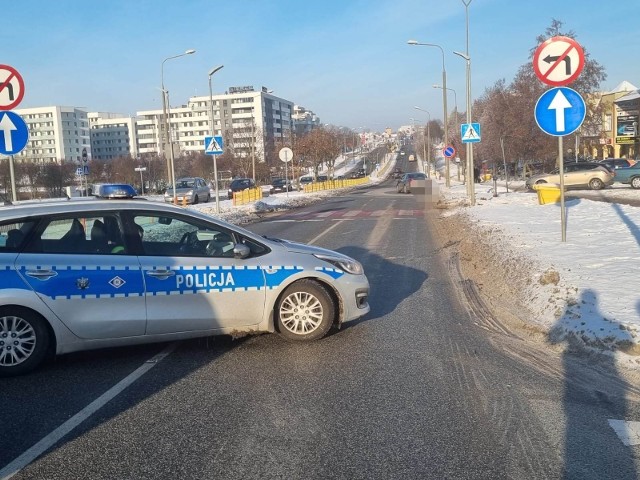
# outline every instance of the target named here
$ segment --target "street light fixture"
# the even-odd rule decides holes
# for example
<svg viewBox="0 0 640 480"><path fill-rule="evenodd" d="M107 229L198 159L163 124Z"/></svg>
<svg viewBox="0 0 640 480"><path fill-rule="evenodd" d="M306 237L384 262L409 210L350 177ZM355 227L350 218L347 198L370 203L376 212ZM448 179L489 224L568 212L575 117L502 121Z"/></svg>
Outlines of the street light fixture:
<svg viewBox="0 0 640 480"><path fill-rule="evenodd" d="M445 62L445 57L443 48L439 44L425 43L421 43L415 40L410 40L406 42L410 45L419 46L425 46L434 47L440 49L442 56L443 101L444 127L444 140L445 148L448 144L448 125L447 102L447 97L446 90L447 90ZM450 185L449 158L445 158L445 174L446 172L445 185L450 188Z"/></svg>
<svg viewBox="0 0 640 480"><path fill-rule="evenodd" d="M415 105L414 108L420 111L427 113L429 119L427 125L427 141L424 145L423 152L423 159L426 155L427 169L427 177L430 173L430 154L431 148L430 131L430 127L431 117L430 112L425 109L421 108ZM425 155L424 150L426 150L426 154ZM428 150L426 147L428 144Z"/></svg>
<svg viewBox="0 0 640 480"><path fill-rule="evenodd" d="M170 131L170 123L169 121L170 109L168 97L168 92L164 86L164 64L166 61L195 53L196 49L190 49L181 54L168 57L163 60L161 64L161 87L163 98L163 113L164 121L163 123L165 132L164 133L164 139L165 139L170 151L168 166L168 176L173 188L173 200L176 204L176 188L175 179L174 156L172 141Z"/></svg>
<svg viewBox="0 0 640 480"><path fill-rule="evenodd" d="M466 163L467 173L467 190L471 205L475 205L475 187L474 183L475 181L473 173L474 164L473 155L473 143L469 142L466 149L467 159ZM453 53L463 58L466 62L466 69L467 73L466 78L466 88L467 92L466 107L466 121L469 126L471 123L471 100L470 77L470 66L471 60L469 56L461 52L454 51Z"/></svg>
<svg viewBox="0 0 640 480"><path fill-rule="evenodd" d="M210 106L210 114L211 136L215 136L214 117L213 99L212 90L212 76L217 72L223 68L223 65L219 65L219 66L212 68L208 73L209 98ZM219 206L219 189L217 167L217 156L216 154L213 155L214 175L215 189L216 203L216 213L220 213Z"/></svg>

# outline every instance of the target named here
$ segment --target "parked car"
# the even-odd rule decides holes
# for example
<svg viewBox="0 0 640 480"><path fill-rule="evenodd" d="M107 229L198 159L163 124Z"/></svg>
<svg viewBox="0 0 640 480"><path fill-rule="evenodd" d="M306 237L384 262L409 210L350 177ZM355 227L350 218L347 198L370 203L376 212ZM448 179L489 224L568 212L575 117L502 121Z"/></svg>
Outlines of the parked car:
<svg viewBox="0 0 640 480"><path fill-rule="evenodd" d="M623 158L607 158L609 159L599 160L598 163L605 165L611 170L615 170L621 168L626 168L631 166L636 162Z"/></svg>
<svg viewBox="0 0 640 480"><path fill-rule="evenodd" d="M292 191L294 187L291 182L291 180L284 179L278 178L280 179L274 179L271 183L270 192L271 194Z"/></svg>
<svg viewBox="0 0 640 480"><path fill-rule="evenodd" d="M423 182L427 178L425 173L419 172L411 172L409 173L405 173L400 180L396 183L396 189L398 193L411 193L412 182L422 180ZM412 185L415 186L415 183Z"/></svg>
<svg viewBox="0 0 640 480"><path fill-rule="evenodd" d="M331 327L361 317L369 311L369 283L360 263L346 255L317 247L275 238L266 238L198 212L163 203L140 200L106 200L91 198L83 200L59 200L0 207L0 362L0 376L24 374L34 369L49 356L76 351L226 334L277 332L289 340L312 341L324 337Z"/></svg>
<svg viewBox="0 0 640 480"><path fill-rule="evenodd" d="M329 180L328 176L326 175L318 175L316 179L316 182L325 182Z"/></svg>
<svg viewBox="0 0 640 480"><path fill-rule="evenodd" d="M588 188L594 190L599 190L611 185L614 181L615 174L604 165L596 162L568 162L564 164L564 184L566 189ZM533 190L533 185L548 183L560 184L560 180L559 169L555 168L551 173L546 173L534 175L528 178L525 183L528 189Z"/></svg>
<svg viewBox="0 0 640 480"><path fill-rule="evenodd" d="M628 184L635 189L640 189L640 161L631 166L623 168L619 168L615 170L615 182L619 183Z"/></svg>
<svg viewBox="0 0 640 480"><path fill-rule="evenodd" d="M138 194L136 190L131 184L99 184L93 186L93 195L97 197L108 199L122 199L133 198Z"/></svg>
<svg viewBox="0 0 640 480"><path fill-rule="evenodd" d="M181 178L176 180L176 202L180 204L186 203L191 204L196 204L201 201L205 203L209 201L211 196L209 187L203 178L197 177L189 177L187 178ZM174 197L173 188L171 187L164 193L164 198L165 202L174 202Z"/></svg>
<svg viewBox="0 0 640 480"><path fill-rule="evenodd" d="M310 184L313 183L313 177L311 176L304 176L299 179L299 189L302 190L303 190L305 186Z"/></svg>
<svg viewBox="0 0 640 480"><path fill-rule="evenodd" d="M232 180L229 186L228 191L228 198L233 200L233 194L237 192L241 192L250 188L255 188L255 182L250 178L237 178Z"/></svg>

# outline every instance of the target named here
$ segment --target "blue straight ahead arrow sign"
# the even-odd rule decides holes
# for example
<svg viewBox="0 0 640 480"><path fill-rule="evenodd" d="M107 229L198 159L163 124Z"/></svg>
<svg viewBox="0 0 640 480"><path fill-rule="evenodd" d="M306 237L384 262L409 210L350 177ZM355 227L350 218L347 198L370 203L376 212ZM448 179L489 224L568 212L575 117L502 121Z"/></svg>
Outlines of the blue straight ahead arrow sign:
<svg viewBox="0 0 640 480"><path fill-rule="evenodd" d="M8 110L7 112L0 112L0 154L9 155L17 154L25 148L28 142L29 136L29 131L26 122L17 114Z"/></svg>
<svg viewBox="0 0 640 480"><path fill-rule="evenodd" d="M586 111L586 106L584 101L578 92L570 88L564 87L549 89L538 99L535 109L535 118L538 125L545 133L554 136L563 136L571 134L578 129L585 119Z"/></svg>

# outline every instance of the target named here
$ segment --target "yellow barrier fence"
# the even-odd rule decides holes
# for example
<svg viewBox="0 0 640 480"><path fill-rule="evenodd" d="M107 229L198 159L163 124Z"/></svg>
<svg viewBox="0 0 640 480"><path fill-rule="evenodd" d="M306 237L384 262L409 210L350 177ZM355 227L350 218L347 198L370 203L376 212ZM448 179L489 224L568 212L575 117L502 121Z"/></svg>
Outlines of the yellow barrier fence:
<svg viewBox="0 0 640 480"><path fill-rule="evenodd" d="M304 192L307 193L319 191L329 190L348 187L364 184L369 182L369 176L361 178L353 179L341 179L331 180L323 182L317 182L309 184L304 186Z"/></svg>
<svg viewBox="0 0 640 480"><path fill-rule="evenodd" d="M234 206L247 204L253 201L259 200L263 198L262 189L261 187L247 189L239 192L234 192L233 197L233 204Z"/></svg>

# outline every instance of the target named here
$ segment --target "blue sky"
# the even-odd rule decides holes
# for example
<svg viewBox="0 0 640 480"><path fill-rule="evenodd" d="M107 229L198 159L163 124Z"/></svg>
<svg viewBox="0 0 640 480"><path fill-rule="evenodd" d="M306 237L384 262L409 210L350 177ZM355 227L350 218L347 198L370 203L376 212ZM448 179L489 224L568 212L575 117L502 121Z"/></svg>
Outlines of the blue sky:
<svg viewBox="0 0 640 480"><path fill-rule="evenodd" d="M57 105L84 107L91 111L106 111L134 115L137 111L160 109L161 62L192 47L197 53L165 62L164 81L173 105L185 104L191 95L208 95L208 70L223 63L224 68L213 76L213 93L222 93L231 86L251 85L273 89L274 94L315 111L323 123L376 130L410 124L412 117L423 123L427 115L414 109L416 105L428 110L433 118L442 118L442 92L431 85L442 81L442 56L438 48L406 45L408 39L443 46L448 87L455 90L459 111L465 108L465 62L451 51L465 51L465 8L461 0L325 0L319 1L259 0L119 0L99 1L56 0L25 0L4 4L0 62L15 67L25 79L26 95L18 108ZM564 21L566 30L573 30L584 49L607 69L608 78L602 86L607 91L626 79L640 88L640 34L621 10L585 0L473 0L469 7L472 96L476 98L499 79L511 81L520 66L529 62L530 50L536 47L536 36L542 34L554 18ZM450 111L455 106L452 93L448 100Z"/></svg>

